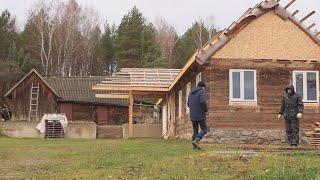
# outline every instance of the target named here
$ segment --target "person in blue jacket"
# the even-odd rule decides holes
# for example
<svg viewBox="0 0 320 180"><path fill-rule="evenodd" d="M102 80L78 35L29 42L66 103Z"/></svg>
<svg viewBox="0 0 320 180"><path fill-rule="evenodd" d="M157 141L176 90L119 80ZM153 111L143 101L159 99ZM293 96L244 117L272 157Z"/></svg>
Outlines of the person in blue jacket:
<svg viewBox="0 0 320 180"><path fill-rule="evenodd" d="M202 80L197 85L197 86L192 88L190 93L188 97L188 106L190 110L190 118L192 123L193 131L192 142L194 150L195 149L201 149L199 145L200 140L204 137L208 130L206 120L206 112L208 111L206 101L205 84ZM199 125L201 130L199 133Z"/></svg>

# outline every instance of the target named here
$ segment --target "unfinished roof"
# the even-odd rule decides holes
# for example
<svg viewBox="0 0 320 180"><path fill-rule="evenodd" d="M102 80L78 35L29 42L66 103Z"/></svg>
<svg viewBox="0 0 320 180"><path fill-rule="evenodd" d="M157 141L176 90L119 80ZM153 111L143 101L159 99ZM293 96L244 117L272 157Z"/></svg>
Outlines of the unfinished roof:
<svg viewBox="0 0 320 180"><path fill-rule="evenodd" d="M93 90L125 90L146 91L168 91L170 86L174 80L181 70L182 69L169 69L147 68L123 68L112 76L105 77L102 83L93 86Z"/></svg>
<svg viewBox="0 0 320 180"><path fill-rule="evenodd" d="M289 20L295 25L318 46L320 46L320 31L312 29L315 25L305 25L303 22L315 13L315 11L313 11L301 19L298 19L294 16L297 14L298 10L291 14L287 9L295 0L290 1L285 7L280 6L279 2L276 0L265 0L253 7L254 8L249 8L238 20L234 22L227 28L220 32L206 43L202 49L197 50L191 58L187 62L173 83L170 87L171 90L174 86L183 75L189 68L193 64L196 62L201 65L207 62L210 58L212 56L222 48L232 39L248 25L254 20L271 11L272 11L284 20ZM269 38L268 36L264 38Z"/></svg>

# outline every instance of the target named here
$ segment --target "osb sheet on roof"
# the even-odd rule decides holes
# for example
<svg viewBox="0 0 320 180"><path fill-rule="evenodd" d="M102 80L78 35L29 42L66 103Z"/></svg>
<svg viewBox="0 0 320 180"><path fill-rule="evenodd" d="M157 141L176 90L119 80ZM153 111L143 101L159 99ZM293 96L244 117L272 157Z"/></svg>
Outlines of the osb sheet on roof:
<svg viewBox="0 0 320 180"><path fill-rule="evenodd" d="M285 20L282 19L272 11L270 11L253 21L234 37L221 49L212 56L215 58L239 58L262 59L275 59L298 60L320 60L320 46L315 43L311 38L289 19Z"/></svg>
<svg viewBox="0 0 320 180"><path fill-rule="evenodd" d="M168 88L179 73L182 69L168 69L148 68L122 68L119 72L115 73L115 75L107 77L103 80L101 84L97 84L97 86L110 86L133 87L160 88Z"/></svg>
<svg viewBox="0 0 320 180"><path fill-rule="evenodd" d="M92 86L101 82L106 77L102 76L94 76L90 77L60 77L42 78L57 92L58 96L62 98L62 101L83 102L86 103L94 103L112 105L126 106L129 104L128 103L127 99L103 99L97 98L95 97L95 93L92 89Z"/></svg>

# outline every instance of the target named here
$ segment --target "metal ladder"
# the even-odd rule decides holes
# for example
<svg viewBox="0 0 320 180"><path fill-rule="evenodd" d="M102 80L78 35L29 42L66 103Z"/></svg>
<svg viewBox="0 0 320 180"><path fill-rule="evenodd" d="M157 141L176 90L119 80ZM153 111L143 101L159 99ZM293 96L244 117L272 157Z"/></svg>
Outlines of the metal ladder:
<svg viewBox="0 0 320 180"><path fill-rule="evenodd" d="M39 83L32 83L31 87L30 102L29 117L29 121L36 120L38 113L38 107L39 91Z"/></svg>

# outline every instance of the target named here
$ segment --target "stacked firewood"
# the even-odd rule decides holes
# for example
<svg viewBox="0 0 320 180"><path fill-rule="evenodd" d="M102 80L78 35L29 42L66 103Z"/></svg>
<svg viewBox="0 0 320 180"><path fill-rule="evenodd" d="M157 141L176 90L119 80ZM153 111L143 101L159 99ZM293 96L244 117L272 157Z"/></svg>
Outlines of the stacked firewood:
<svg viewBox="0 0 320 180"><path fill-rule="evenodd" d="M320 147L320 122L314 122L311 126L312 130L307 133L306 134L308 138L309 142L309 143L311 146Z"/></svg>

